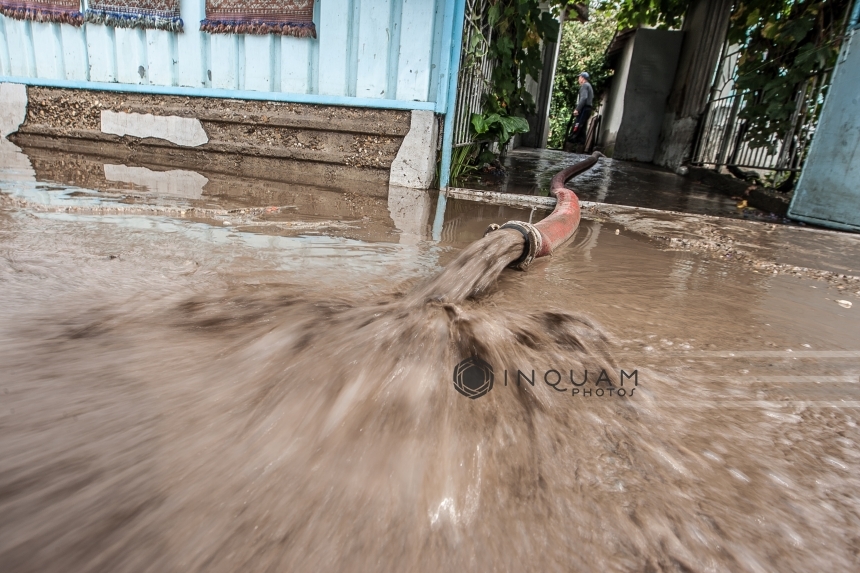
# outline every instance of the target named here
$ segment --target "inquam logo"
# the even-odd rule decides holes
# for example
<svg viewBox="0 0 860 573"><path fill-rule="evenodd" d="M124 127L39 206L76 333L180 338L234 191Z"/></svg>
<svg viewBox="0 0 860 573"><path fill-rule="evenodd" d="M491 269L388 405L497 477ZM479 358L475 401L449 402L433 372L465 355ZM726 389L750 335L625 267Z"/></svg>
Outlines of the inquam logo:
<svg viewBox="0 0 860 573"><path fill-rule="evenodd" d="M493 387L494 376L492 366L476 356L472 356L462 361L455 367L453 377L455 389L460 393L468 398L475 399L487 394Z"/></svg>
<svg viewBox="0 0 860 573"><path fill-rule="evenodd" d="M568 394L574 397L618 397L625 398L632 397L639 385L638 370L634 369L629 373L622 369L618 375L618 385L614 385L609 374L603 368L596 376L586 370L580 375L575 375L573 370L551 368L543 372L542 378L547 385L560 394ZM491 365L476 355L462 361L455 366L453 375L454 387L461 394L471 399L475 399L485 395L493 389L494 373ZM515 375L511 374L511 381L516 384L527 383L533 387L540 378L535 370L524 372L518 369ZM508 386L509 374L505 369L503 386Z"/></svg>

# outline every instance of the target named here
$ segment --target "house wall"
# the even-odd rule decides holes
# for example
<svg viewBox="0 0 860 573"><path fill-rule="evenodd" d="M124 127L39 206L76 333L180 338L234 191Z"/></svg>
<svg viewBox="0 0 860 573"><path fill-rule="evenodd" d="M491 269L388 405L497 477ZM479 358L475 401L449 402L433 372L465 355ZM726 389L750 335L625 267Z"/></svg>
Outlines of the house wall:
<svg viewBox="0 0 860 573"><path fill-rule="evenodd" d="M605 101L603 125L599 142L604 148L604 153L608 156L613 156L618 131L620 127L624 111L624 98L627 87L627 83L636 37L632 36L626 43L618 63Z"/></svg>
<svg viewBox="0 0 860 573"><path fill-rule="evenodd" d="M204 18L205 0L181 0L181 15L185 23L185 32L118 28L88 23L81 27L63 24L22 21L0 16L0 81L16 81L39 85L192 95L232 96L306 103L330 103L368 107L444 110L446 82L440 59L446 40L442 27L446 0L317 0L314 8L318 39L271 35L211 34L198 31L198 22Z"/></svg>
<svg viewBox="0 0 860 573"><path fill-rule="evenodd" d="M617 133L613 157L617 159L651 162L658 147L664 111L674 80L683 36L683 32L641 28L635 34L635 44L629 66L624 95L623 114Z"/></svg>

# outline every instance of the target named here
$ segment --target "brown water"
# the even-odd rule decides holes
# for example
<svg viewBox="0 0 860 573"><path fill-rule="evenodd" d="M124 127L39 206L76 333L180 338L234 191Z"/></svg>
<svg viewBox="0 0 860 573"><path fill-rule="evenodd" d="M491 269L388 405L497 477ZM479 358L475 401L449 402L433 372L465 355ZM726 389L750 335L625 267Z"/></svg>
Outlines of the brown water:
<svg viewBox="0 0 860 573"><path fill-rule="evenodd" d="M520 235L500 231L472 244L489 222L528 218L528 212L450 204L442 241L366 242L330 234L277 236L160 217L85 216L8 207L0 217L0 571L856 571L860 563L860 431L857 426L860 325L855 312L833 302L846 296L813 281L757 275L729 263L663 250L648 240L601 223L585 222L572 244L524 274L502 269L519 254ZM456 392L452 376L456 363L475 354L494 367L494 389L473 401ZM634 395L618 396L619 370L639 372ZM600 369L608 370L614 392L593 382ZM534 386L515 375L536 371Z"/></svg>

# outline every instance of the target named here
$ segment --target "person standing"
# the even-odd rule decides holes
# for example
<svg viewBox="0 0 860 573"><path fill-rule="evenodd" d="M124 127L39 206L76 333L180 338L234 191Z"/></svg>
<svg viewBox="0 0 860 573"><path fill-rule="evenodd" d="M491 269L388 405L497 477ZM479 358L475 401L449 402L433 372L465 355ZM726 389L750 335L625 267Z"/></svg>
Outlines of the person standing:
<svg viewBox="0 0 860 573"><path fill-rule="evenodd" d="M573 132L569 138L570 142L576 144L580 144L585 142L588 120L592 111L594 95L593 89L589 81L589 75L586 71L579 74L578 81L580 88L577 106L573 113L574 119L574 123Z"/></svg>

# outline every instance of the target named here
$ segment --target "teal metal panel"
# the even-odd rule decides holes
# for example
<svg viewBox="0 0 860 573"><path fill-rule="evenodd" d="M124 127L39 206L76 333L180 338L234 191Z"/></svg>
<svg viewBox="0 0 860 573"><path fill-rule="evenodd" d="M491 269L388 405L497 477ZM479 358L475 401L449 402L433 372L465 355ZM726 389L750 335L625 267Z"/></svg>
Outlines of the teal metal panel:
<svg viewBox="0 0 860 573"><path fill-rule="evenodd" d="M427 101L430 82L433 34L433 25L435 21L435 4L424 0L404 0L401 15L400 50L397 72L397 98L403 100Z"/></svg>
<svg viewBox="0 0 860 573"><path fill-rule="evenodd" d="M850 35L843 47L810 149L789 210L790 218L834 228L860 231L860 32L856 23L856 15L860 6L859 2L855 8L855 18Z"/></svg>
<svg viewBox="0 0 860 573"><path fill-rule="evenodd" d="M259 91L279 91L279 86L275 85L276 76L275 71L276 63L279 70L279 62L275 62L281 54L278 48L276 59L275 45L276 39L275 35L256 36L248 35L244 38L245 44L244 89Z"/></svg>
<svg viewBox="0 0 860 573"><path fill-rule="evenodd" d="M114 35L115 43L114 47L116 62L117 82L131 84L148 84L146 39L145 30L137 28L114 28Z"/></svg>
<svg viewBox="0 0 860 573"><path fill-rule="evenodd" d="M322 95L347 96L347 63L349 59L350 33L350 25L352 17L352 7L351 0L325 0L320 3L320 17L317 28L319 47L319 68L318 93Z"/></svg>
<svg viewBox="0 0 860 573"><path fill-rule="evenodd" d="M400 38L403 2L400 0L394 0L392 3L389 27L390 33L388 60L387 91L390 97L395 98L399 97L397 93L397 77L398 63L400 55Z"/></svg>
<svg viewBox="0 0 860 573"><path fill-rule="evenodd" d="M63 52L59 29L60 25L55 23L42 23L34 21L30 23L33 42L35 46L39 46L39 50L34 50L34 56L36 73L42 77L62 79L64 75Z"/></svg>
<svg viewBox="0 0 860 573"><path fill-rule="evenodd" d="M311 92L311 77L309 64L312 60L312 48L316 45L303 38L285 36L280 39L280 91L290 93L298 93L305 94Z"/></svg>
<svg viewBox="0 0 860 573"><path fill-rule="evenodd" d="M177 35L164 30L148 29L144 31L146 69L149 83L157 85L175 85L176 79L176 65L175 44Z"/></svg>
<svg viewBox="0 0 860 573"><path fill-rule="evenodd" d="M237 65L236 74L237 82L236 89L241 90L245 90L246 66L247 57L246 50L246 40L248 36L244 35L236 35L237 44L236 65ZM263 56L260 54L252 54L252 57L259 56Z"/></svg>
<svg viewBox="0 0 860 573"><path fill-rule="evenodd" d="M30 21L16 20L0 16L5 19L5 32L10 62L10 74L18 76L32 77L36 75L35 58L33 51L33 42L31 34Z"/></svg>
<svg viewBox="0 0 860 573"><path fill-rule="evenodd" d="M208 71L213 88L230 90L238 89L238 79L239 71L238 67L239 49L238 43L239 39L237 35L229 34L213 34L209 40L210 52L208 59Z"/></svg>
<svg viewBox="0 0 860 573"><path fill-rule="evenodd" d="M437 102L437 112L445 113L444 120L439 179L439 188L444 190L448 186L450 174L453 144L453 134L458 78L465 13L465 0L456 0L450 9L446 6L445 22L444 27L448 34L446 54L443 52L441 71L444 75L440 77L440 92L445 91L444 97L445 107L440 110ZM437 222L434 222L433 238L438 241L441 236L441 226L445 208L445 193L440 193L437 208Z"/></svg>
<svg viewBox="0 0 860 573"><path fill-rule="evenodd" d="M180 12L185 24L186 31L181 34L174 34L176 43L176 73L173 85L192 88L210 87L211 83L208 78L208 58L203 55L209 53L209 34L193 33L194 24L204 19L204 4L198 0L180 0Z"/></svg>
<svg viewBox="0 0 860 573"><path fill-rule="evenodd" d="M431 80L428 92L428 99L432 101L437 101L436 96L439 91L440 73L439 73L441 62L443 44L447 44L443 39L444 27L445 3L437 1L435 8L435 14L433 44L433 51L431 61L431 72L430 76Z"/></svg>
<svg viewBox="0 0 860 573"><path fill-rule="evenodd" d="M116 54L114 29L100 24L85 23L85 30L89 65L88 80L95 82L116 82Z"/></svg>
<svg viewBox="0 0 860 573"><path fill-rule="evenodd" d="M87 80L89 63L86 44L85 27L64 26L60 25L59 27L62 45L64 69L63 79L70 80Z"/></svg>
<svg viewBox="0 0 860 573"><path fill-rule="evenodd" d="M392 5L391 0L365 0L360 6L357 52L356 95L360 97L377 98L385 98L388 94L388 71L390 24Z"/></svg>
<svg viewBox="0 0 860 573"><path fill-rule="evenodd" d="M4 19L0 18L0 74L5 75L11 75L9 56L6 39L5 23Z"/></svg>

